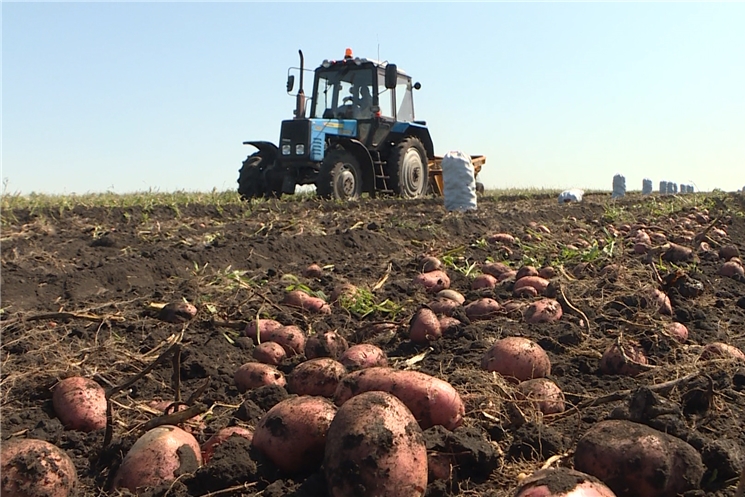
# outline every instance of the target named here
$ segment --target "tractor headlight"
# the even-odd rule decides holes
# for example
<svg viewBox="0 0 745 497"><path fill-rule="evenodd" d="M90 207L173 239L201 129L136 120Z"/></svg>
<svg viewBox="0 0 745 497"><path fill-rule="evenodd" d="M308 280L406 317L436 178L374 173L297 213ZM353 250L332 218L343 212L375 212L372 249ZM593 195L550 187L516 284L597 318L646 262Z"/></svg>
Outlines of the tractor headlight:
<svg viewBox="0 0 745 497"><path fill-rule="evenodd" d="M303 155L305 151L305 149L304 144L296 144L295 149L295 154L298 155Z"/></svg>
<svg viewBox="0 0 745 497"><path fill-rule="evenodd" d="M290 155L291 153L291 145L289 144L283 144L281 150L282 155Z"/></svg>

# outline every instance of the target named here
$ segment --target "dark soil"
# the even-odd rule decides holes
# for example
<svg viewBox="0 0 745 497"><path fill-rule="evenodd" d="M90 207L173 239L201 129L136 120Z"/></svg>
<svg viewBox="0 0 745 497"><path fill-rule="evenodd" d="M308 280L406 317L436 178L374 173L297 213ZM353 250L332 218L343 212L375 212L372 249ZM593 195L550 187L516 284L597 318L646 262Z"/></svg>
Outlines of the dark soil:
<svg viewBox="0 0 745 497"><path fill-rule="evenodd" d="M446 213L439 199L412 200L380 199L343 204L297 199L223 207L204 205L109 208L78 206L68 210L2 212L2 421L2 442L14 437L45 439L65 450L76 464L79 480L76 496L115 495L110 486L117 468L147 422L159 414L148 403L158 400L190 399L209 408L208 416L185 425L201 443L228 424L254 426L267 410L289 395L282 387L266 387L240 394L233 382L233 371L252 358L253 342L241 334L247 322L258 315L298 326L310 334L336 330L350 345L364 341L383 347L393 367L408 367L448 380L460 393L466 405L465 423L452 433L438 426L424 431L428 452L445 456L452 470L444 481L431 478L427 495L512 496L521 478L545 465L570 467L577 440L596 422L611 418L632 420L668 433L690 444L701 455L706 471L694 495L732 496L745 458L745 362L697 360L704 344L723 341L745 351L745 280L721 277L718 247L732 244L745 254L745 202L741 195L695 195L676 197L629 196L616 202L605 196L587 196L582 204L557 205L555 198L482 197L477 213ZM510 279L490 290L471 290L470 279L487 260L502 261L513 267L551 265L558 271L548 291L562 304L563 316L556 324L527 324L518 310L484 321L469 321L462 312L455 315L463 322L437 342L416 346L407 339L408 324L415 311L433 297L412 284L422 254L440 257L455 289L472 301L485 295L503 304L516 300ZM227 489L217 495L327 496L322 467L303 475L284 476L243 438L233 437L219 447L209 464L145 495L200 496ZM515 385L480 369L482 355L495 340L507 336L529 336L546 350L553 364L550 378L563 389L569 407L563 414L545 417L515 396ZM51 389L59 379L76 375L92 378L108 389L130 380L180 339L180 361L165 360L134 384L112 396L112 441L106 445L104 431L89 434L65 430L53 413ZM367 309L334 306L331 315L309 313L280 304L289 287L303 287L329 297L336 286L347 282L369 291L378 307ZM650 366L636 377L603 375L598 370L602 352L615 341L637 341L644 350ZM665 261L663 241L655 241L647 254L635 254L633 231L640 225L694 251L695 258L676 263ZM192 320L182 313L171 323L159 318L161 305L186 301L199 310ZM673 316L661 315L647 296L653 287L665 291L672 303ZM689 338L683 345L665 333L665 325L675 320L688 326ZM521 241L512 247L487 243L488 236L499 232L510 233ZM325 268L320 278L303 278L303 270L313 262ZM303 358L288 358L279 368L287 375ZM686 379L661 392L652 386L682 377ZM712 251L699 250L698 239L706 239Z"/></svg>

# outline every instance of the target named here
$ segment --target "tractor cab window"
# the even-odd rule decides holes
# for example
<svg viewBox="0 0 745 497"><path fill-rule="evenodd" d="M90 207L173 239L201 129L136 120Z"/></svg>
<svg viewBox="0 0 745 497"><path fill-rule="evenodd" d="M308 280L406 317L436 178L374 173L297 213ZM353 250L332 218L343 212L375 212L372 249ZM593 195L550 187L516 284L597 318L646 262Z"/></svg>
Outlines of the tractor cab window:
<svg viewBox="0 0 745 497"><path fill-rule="evenodd" d="M411 79L405 76L399 75L396 90L396 95L397 121L411 122L414 121L414 114Z"/></svg>
<svg viewBox="0 0 745 497"><path fill-rule="evenodd" d="M336 65L324 70L317 71L316 93L313 102L313 117L344 119L362 119L367 116L372 118L372 97L373 91L372 70L368 67L362 67L355 65L348 65L340 66Z"/></svg>

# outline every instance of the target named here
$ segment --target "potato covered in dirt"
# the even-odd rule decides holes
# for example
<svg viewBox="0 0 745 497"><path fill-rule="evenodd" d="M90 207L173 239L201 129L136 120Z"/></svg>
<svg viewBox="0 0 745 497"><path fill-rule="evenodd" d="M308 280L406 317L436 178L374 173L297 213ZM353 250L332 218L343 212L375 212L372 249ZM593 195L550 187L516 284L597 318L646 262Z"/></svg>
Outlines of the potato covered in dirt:
<svg viewBox="0 0 745 497"><path fill-rule="evenodd" d="M179 301L166 304L165 306L161 308L158 314L158 318L165 322L174 323L183 323L191 320L197 315L197 308L193 305L184 301Z"/></svg>
<svg viewBox="0 0 745 497"><path fill-rule="evenodd" d="M244 334L256 342L261 342L266 341L265 334L269 331L283 327L282 323L272 319L266 319L260 318L249 321L244 331Z"/></svg>
<svg viewBox="0 0 745 497"><path fill-rule="evenodd" d="M71 377L60 381L54 388L52 401L55 413L60 420L67 429L88 432L106 428L106 421L107 402L104 389L97 383L91 379L80 377Z"/></svg>
<svg viewBox="0 0 745 497"><path fill-rule="evenodd" d="M421 429L407 407L393 395L378 391L364 392L351 399L341 406L328 431L323 465L329 493L333 497L415 497L424 495L428 481L427 453Z"/></svg>
<svg viewBox="0 0 745 497"><path fill-rule="evenodd" d="M336 331L325 331L327 332L317 333L308 338L305 347L305 356L309 359L320 357L329 357L338 360L341 356L348 348L348 343L346 339Z"/></svg>
<svg viewBox="0 0 745 497"><path fill-rule="evenodd" d="M298 354L302 354L305 348L307 339L305 332L299 327L295 325L287 325L289 326L270 327L259 336L261 342L275 342L281 345L284 349L287 357L292 357Z"/></svg>
<svg viewBox="0 0 745 497"><path fill-rule="evenodd" d="M351 347L344 352L339 361L346 367L348 371L353 371L361 369L365 369L370 367L387 366L388 362L387 357L384 351L378 347L372 344L358 344Z"/></svg>
<svg viewBox="0 0 745 497"><path fill-rule="evenodd" d="M712 342L705 346L700 355L700 360L707 360L724 359L737 360L745 362L745 353L735 346L719 342Z"/></svg>
<svg viewBox="0 0 745 497"><path fill-rule="evenodd" d="M218 446L227 441L230 437L235 436L241 437L251 442L253 438L253 428L249 428L240 426L232 426L223 428L206 440L201 449L204 465L209 462Z"/></svg>
<svg viewBox="0 0 745 497"><path fill-rule="evenodd" d="M510 381L518 382L548 376L551 370L550 359L542 347L529 339L521 337L506 337L495 342L486 352L482 359L482 368L488 371L498 373Z"/></svg>
<svg viewBox="0 0 745 497"><path fill-rule="evenodd" d="M285 359L287 355L284 348L278 342L266 341L268 342L263 342L255 347L252 354L253 358L262 363L274 366L278 365Z"/></svg>
<svg viewBox="0 0 745 497"><path fill-rule="evenodd" d="M491 298L486 297L475 300L465 306L465 312L468 318L472 320L489 320L497 316L502 309L501 305L495 300Z"/></svg>
<svg viewBox="0 0 745 497"><path fill-rule="evenodd" d="M691 446L682 440L642 424L621 420L607 420L598 423L585 432L578 442L574 458L575 468L598 478L614 491L618 497L671 497L698 488L704 472L704 467L699 453Z"/></svg>
<svg viewBox="0 0 745 497"><path fill-rule="evenodd" d="M202 464L202 458L200 446L194 437L185 431L175 426L164 425L152 429L148 431L138 439L130 449L122 462L114 481L114 488L126 488L133 492L140 488L160 485L164 483L174 481L179 475L196 471Z"/></svg>
<svg viewBox="0 0 745 497"><path fill-rule="evenodd" d="M450 287L451 280L445 271L439 270L432 271L419 274L414 278L413 283L415 286L422 287L427 293L436 293L442 290L447 289Z"/></svg>
<svg viewBox="0 0 745 497"><path fill-rule="evenodd" d="M587 474L578 471L565 468L542 469L521 481L519 486L515 492L513 497L616 497L614 493L604 484L596 478Z"/></svg>
<svg viewBox="0 0 745 497"><path fill-rule="evenodd" d="M328 357L320 357L305 361L296 366L287 378L287 388L288 392L300 395L320 396L329 398L333 396L341 379L346 375L347 371L346 367L340 362Z"/></svg>
<svg viewBox="0 0 745 497"><path fill-rule="evenodd" d="M563 311L560 303L553 299L541 299L530 304L524 311L524 317L527 323L531 324L550 323L560 320L563 314ZM526 289L531 287L522 287Z"/></svg>
<svg viewBox="0 0 745 497"><path fill-rule="evenodd" d="M647 359L643 349L636 341L626 341L621 344L615 342L607 347L601 358L599 366L601 374L635 376L649 369Z"/></svg>
<svg viewBox="0 0 745 497"><path fill-rule="evenodd" d="M71 459L63 450L48 442L36 439L12 439L3 441L0 451L0 475L1 479L0 495L10 497L68 497L72 492L78 481L75 467Z"/></svg>
<svg viewBox="0 0 745 497"><path fill-rule="evenodd" d="M244 364L238 368L234 374L234 381L238 389L242 393L262 386L271 385L276 385L284 387L286 384L286 380L282 372L275 367L270 365L258 362L250 362Z"/></svg>
<svg viewBox="0 0 745 497"><path fill-rule="evenodd" d="M252 445L262 452L283 472L290 474L312 469L319 466L323 457L329 426L336 413L336 406L330 401L322 397L300 396L283 400L270 409L261 419L255 429L252 441Z"/></svg>
<svg viewBox="0 0 745 497"><path fill-rule="evenodd" d="M550 380L545 378L535 378L535 379L524 381L517 385L517 389L519 393L518 398L523 399L532 403L545 415L555 414L564 412L565 408L565 400L564 395L560 387Z"/></svg>

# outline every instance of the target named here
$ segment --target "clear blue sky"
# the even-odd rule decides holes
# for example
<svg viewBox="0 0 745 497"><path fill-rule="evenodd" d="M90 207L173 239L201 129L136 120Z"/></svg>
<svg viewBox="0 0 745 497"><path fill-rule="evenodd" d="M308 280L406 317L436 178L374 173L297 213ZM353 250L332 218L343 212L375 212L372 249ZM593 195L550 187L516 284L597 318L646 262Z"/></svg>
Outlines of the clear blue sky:
<svg viewBox="0 0 745 497"><path fill-rule="evenodd" d="M24 3L2 2L2 176L11 192L70 193L234 189L240 163L254 149L241 144L246 139L278 140L280 121L291 117L295 100L284 91L288 67L297 65L297 49L303 49L307 63L314 66L326 58L341 58L347 46L361 56L394 61L423 85L415 95L417 118L427 120L439 156L453 149L488 156L481 178L487 187L610 188L613 174L625 174L628 189L640 189L643 178L696 184L699 190L743 188L745 179L745 3Z"/></svg>

